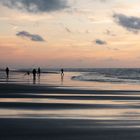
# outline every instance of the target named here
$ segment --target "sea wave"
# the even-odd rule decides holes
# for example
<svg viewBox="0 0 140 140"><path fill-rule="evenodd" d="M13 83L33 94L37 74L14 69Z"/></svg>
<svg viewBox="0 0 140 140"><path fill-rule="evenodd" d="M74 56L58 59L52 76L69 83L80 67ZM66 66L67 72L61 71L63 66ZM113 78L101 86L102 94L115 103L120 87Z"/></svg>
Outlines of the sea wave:
<svg viewBox="0 0 140 140"><path fill-rule="evenodd" d="M133 83L140 82L140 69L93 69L93 71L88 72L84 72L77 76L73 76L72 79L73 80L84 81L88 81L103 82L128 82Z"/></svg>

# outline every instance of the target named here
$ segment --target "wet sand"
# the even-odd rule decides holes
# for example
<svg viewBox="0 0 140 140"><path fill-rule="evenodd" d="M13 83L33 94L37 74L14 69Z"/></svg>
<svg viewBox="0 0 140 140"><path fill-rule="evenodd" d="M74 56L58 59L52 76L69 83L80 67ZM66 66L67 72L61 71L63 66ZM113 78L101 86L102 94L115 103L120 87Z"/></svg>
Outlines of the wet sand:
<svg viewBox="0 0 140 140"><path fill-rule="evenodd" d="M0 124L1 122L0 129L1 133L0 134L0 139L8 139L12 140L14 139L27 140L31 139L36 140L41 139L46 140L44 139L57 140L86 140L84 139L91 140L126 140L124 139L131 140L139 140L140 135L139 130L140 129L120 128L109 128L101 126L99 122L98 121L86 120L70 120L60 119L62 120L54 119L0 119Z"/></svg>
<svg viewBox="0 0 140 140"><path fill-rule="evenodd" d="M130 91L94 90L85 90L67 89L59 88L52 86L23 85L13 84L0 84L0 139L9 140L46 140L94 140L136 140L140 139L140 93L139 91Z"/></svg>

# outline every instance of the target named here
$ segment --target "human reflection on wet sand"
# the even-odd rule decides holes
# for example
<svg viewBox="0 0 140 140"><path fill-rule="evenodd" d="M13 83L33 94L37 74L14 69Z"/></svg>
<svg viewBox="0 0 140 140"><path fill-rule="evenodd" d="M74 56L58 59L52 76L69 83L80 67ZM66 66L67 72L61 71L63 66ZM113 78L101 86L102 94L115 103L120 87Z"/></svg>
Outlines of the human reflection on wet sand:
<svg viewBox="0 0 140 140"><path fill-rule="evenodd" d="M33 84L40 84L40 79L41 75L39 73L37 76L33 76Z"/></svg>
<svg viewBox="0 0 140 140"><path fill-rule="evenodd" d="M61 74L61 85L63 85L64 79L64 74Z"/></svg>
<svg viewBox="0 0 140 140"><path fill-rule="evenodd" d="M36 84L36 78L33 78L33 84Z"/></svg>
<svg viewBox="0 0 140 140"><path fill-rule="evenodd" d="M9 77L6 77L6 81L8 84L9 80Z"/></svg>
<svg viewBox="0 0 140 140"><path fill-rule="evenodd" d="M40 80L41 72L41 68L39 67L37 71L38 80L38 84L40 84Z"/></svg>
<svg viewBox="0 0 140 140"><path fill-rule="evenodd" d="M38 75L38 84L40 84L40 79L41 75L39 73Z"/></svg>

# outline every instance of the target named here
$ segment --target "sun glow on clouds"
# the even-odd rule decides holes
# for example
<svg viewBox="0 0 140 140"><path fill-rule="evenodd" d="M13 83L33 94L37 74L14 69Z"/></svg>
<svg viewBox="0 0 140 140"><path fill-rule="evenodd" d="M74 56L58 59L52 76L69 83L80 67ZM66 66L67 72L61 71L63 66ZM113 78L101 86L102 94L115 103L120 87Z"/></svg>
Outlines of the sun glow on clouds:
<svg viewBox="0 0 140 140"><path fill-rule="evenodd" d="M48 65L54 67L60 67L58 66L68 67L131 67L140 66L138 60L140 48L139 37L139 18L140 11L138 5L140 1L136 0L132 1L128 0L124 1L120 0L94 0L96 1L88 0L84 1L80 0L12 0L0 0L0 51L0 65L6 64L15 67L21 66L20 61L23 61L22 67L26 67L37 63L42 66ZM8 56L9 60L6 60ZM28 39L21 39L26 38Z"/></svg>

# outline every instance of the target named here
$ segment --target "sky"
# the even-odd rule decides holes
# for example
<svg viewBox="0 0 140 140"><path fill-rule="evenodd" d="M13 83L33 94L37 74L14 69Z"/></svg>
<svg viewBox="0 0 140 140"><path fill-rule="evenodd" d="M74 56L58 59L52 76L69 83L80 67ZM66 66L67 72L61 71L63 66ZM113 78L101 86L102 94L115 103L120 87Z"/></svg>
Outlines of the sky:
<svg viewBox="0 0 140 140"><path fill-rule="evenodd" d="M120 67L131 68L140 67L140 7L139 9L140 0L69 0L0 0L0 67L2 68L7 66L15 68L41 67L48 68L86 68L122 68Z"/></svg>

